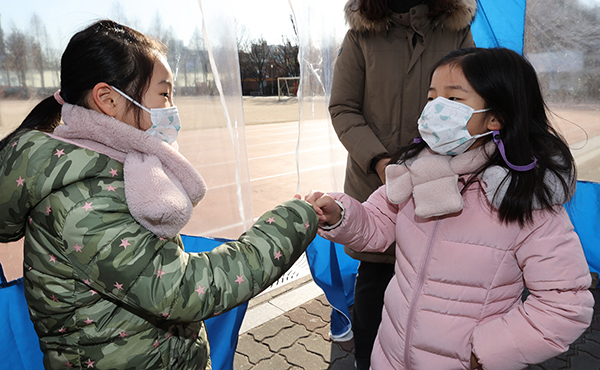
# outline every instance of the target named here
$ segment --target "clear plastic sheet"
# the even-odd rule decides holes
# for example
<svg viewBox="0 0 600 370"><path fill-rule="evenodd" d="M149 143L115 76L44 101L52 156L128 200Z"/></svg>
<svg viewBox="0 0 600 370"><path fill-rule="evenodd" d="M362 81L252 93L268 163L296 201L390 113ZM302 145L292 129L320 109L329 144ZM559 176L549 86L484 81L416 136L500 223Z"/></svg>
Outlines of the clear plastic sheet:
<svg viewBox="0 0 600 370"><path fill-rule="evenodd" d="M323 1L315 0L289 0L297 25L299 44L299 56L301 71L300 91L298 95L300 110L299 132L297 150L298 192L303 195L314 189L325 191L342 191L347 153L334 132L328 110L335 59L347 29L344 23L344 15L343 10L346 0Z"/></svg>
<svg viewBox="0 0 600 370"><path fill-rule="evenodd" d="M251 194L244 123L236 37L232 5L230 0L219 1L199 0L201 19L202 40L205 48L199 57L202 62L209 62L207 66L208 72L207 91L198 91L198 95L189 98L195 101L195 113L188 119L198 122L197 126L182 133L188 143L189 147L181 149L182 154L195 164L207 183L208 187L207 196L195 210L191 221L182 232L193 235L236 238L253 223L251 200ZM199 100L206 104L205 109L196 103Z"/></svg>
<svg viewBox="0 0 600 370"><path fill-rule="evenodd" d="M579 179L600 182L600 51L600 2L577 0L560 1L528 0L526 6L525 33L523 50L525 55L535 67L547 102L552 112L551 118L555 126L568 142L576 161Z"/></svg>
<svg viewBox="0 0 600 370"><path fill-rule="evenodd" d="M180 141L180 150L199 170L209 186L208 195L195 210L192 220L182 231L187 234L220 237L236 237L265 210L293 196L294 191L304 195L312 189L340 192L343 188L346 153L333 130L327 109L335 60L346 29L343 10L346 0L287 0L295 20L300 49L301 79L298 101L298 122L279 124L276 117L269 117L269 123L245 126L236 44L235 13L231 0L182 0L169 5L168 10L159 0L135 1L100 5L91 12L88 7L74 2L67 7L51 7L45 10L36 5L22 4L20 10L38 16L38 22L20 28L13 25L10 14L2 13L1 24L6 52L0 56L6 60L9 36L16 31L37 40L44 51L56 61L72 34L97 19L111 18L161 39L170 47L169 61L176 74L175 102L179 107L184 125ZM592 2L581 0L554 1L528 0L526 6L524 52L537 69L546 98L553 112L555 125L570 143L577 161L580 179L600 181L597 160L600 156L600 7ZM51 95L59 85L56 65L47 64L47 71L41 74L36 70L33 55L34 48L29 48L30 69L25 74L27 88L23 88L16 70L0 69L0 136L4 136L20 123L41 97ZM284 150L292 154L287 157L275 153L276 137L268 137L276 130L287 131L292 144ZM257 143L248 148L249 134L253 140L261 139L261 154L255 155ZM183 24L195 25L194 32L180 30Z"/></svg>
<svg viewBox="0 0 600 370"><path fill-rule="evenodd" d="M182 232L187 234L220 237L236 237L251 225L253 220L250 185L233 12L230 0L218 1L181 0L166 7L158 0L136 0L125 3L97 4L91 13L89 5L74 3L67 7L50 6L46 10L32 5L22 5L20 12L27 14L25 20L32 19L30 26L14 27L19 21L3 11L1 20L7 54L14 50L8 48L14 34L23 35L27 38L25 46L29 68L25 73L25 82L21 81L16 69L7 72L4 66L0 72L0 136L4 136L17 126L40 99L54 93L59 85L58 60L72 35L98 19L110 18L163 41L169 49L168 60L175 76L175 103L179 109L183 125L179 140L180 152L193 163L203 176L209 188L206 197L195 209L191 220ZM35 50L32 42L38 43L44 51L47 63L45 73L38 73L34 62Z"/></svg>

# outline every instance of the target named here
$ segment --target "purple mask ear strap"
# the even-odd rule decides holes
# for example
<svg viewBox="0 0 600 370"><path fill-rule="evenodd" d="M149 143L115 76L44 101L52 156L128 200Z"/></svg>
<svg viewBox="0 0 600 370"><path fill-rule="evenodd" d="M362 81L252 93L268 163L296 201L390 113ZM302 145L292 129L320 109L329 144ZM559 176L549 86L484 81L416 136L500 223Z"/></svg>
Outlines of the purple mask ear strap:
<svg viewBox="0 0 600 370"><path fill-rule="evenodd" d="M497 145L503 159L509 168L513 169L513 170L522 172L524 171L528 171L536 167L537 162L537 158L533 157L533 162L527 165L523 166L517 166L512 164L508 161L506 157L504 145L501 139L499 130L493 130L493 137L494 141Z"/></svg>
<svg viewBox="0 0 600 370"><path fill-rule="evenodd" d="M416 137L413 139L413 143L415 144L420 143L423 141L421 137Z"/></svg>

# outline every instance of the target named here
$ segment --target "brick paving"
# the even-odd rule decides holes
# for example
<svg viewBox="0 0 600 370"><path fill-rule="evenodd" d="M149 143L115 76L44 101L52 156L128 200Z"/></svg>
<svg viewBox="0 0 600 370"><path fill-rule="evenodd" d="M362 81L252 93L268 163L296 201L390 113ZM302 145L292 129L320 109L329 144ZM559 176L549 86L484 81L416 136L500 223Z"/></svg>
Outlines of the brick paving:
<svg viewBox="0 0 600 370"><path fill-rule="evenodd" d="M323 294L245 333L240 336L234 360L234 370L241 370L323 370L327 369L338 370L354 369L353 341L343 342L333 342L329 337L329 328L331 307Z"/></svg>
<svg viewBox="0 0 600 370"><path fill-rule="evenodd" d="M323 294L279 316L240 335L233 366L233 370L322 370L326 369L337 370L354 370L353 340L346 342L334 342L329 339L329 322L331 307ZM541 364L529 366L526 370L600 370L600 303L600 294L598 289L592 289L596 302L594 317L591 325L582 336L573 343L567 352Z"/></svg>

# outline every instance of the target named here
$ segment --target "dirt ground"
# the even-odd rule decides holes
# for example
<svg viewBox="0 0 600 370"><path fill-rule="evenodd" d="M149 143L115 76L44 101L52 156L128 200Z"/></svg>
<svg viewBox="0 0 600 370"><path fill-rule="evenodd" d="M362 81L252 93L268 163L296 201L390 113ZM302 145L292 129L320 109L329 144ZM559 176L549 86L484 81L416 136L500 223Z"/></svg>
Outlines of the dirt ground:
<svg viewBox="0 0 600 370"><path fill-rule="evenodd" d="M238 147L232 146L232 133L227 127L220 100L214 98L180 98L175 101L179 108L184 128L179 140L181 153L192 162L203 176L208 186L208 194L195 210L192 219L182 232L193 235L236 238L245 229L240 214L244 214L248 227L254 219L277 204L293 196L299 190L303 196L312 188L328 191L342 188L346 153L333 132L328 121L323 118L303 121L298 145L299 125L299 105L297 99L279 100L275 97L253 97L243 98L243 112L236 111L235 100L227 102L232 126L240 126L240 134L246 137ZM594 105L553 106L555 126L570 144L577 163L580 179L600 182L600 104ZM36 102L0 100L0 137L4 136L17 126ZM0 244L0 259L9 280L21 276L22 246L18 243ZM238 202L240 195L252 201ZM242 114L246 123L245 128L240 125ZM241 179L241 186L236 185Z"/></svg>

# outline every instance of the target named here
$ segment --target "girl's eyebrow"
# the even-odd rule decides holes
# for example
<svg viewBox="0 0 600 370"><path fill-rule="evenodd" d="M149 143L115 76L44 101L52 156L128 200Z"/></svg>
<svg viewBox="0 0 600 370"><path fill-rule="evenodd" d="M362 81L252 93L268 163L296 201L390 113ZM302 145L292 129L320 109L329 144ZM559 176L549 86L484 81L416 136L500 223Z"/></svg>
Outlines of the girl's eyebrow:
<svg viewBox="0 0 600 370"><path fill-rule="evenodd" d="M459 90L465 92L469 92L469 91L460 85L448 85L450 86L445 86L446 89L455 90Z"/></svg>
<svg viewBox="0 0 600 370"><path fill-rule="evenodd" d="M168 87L172 87L173 85L172 81L169 79L165 79L158 82L159 86L161 84L166 84L170 86Z"/></svg>

